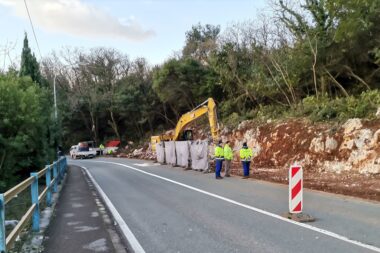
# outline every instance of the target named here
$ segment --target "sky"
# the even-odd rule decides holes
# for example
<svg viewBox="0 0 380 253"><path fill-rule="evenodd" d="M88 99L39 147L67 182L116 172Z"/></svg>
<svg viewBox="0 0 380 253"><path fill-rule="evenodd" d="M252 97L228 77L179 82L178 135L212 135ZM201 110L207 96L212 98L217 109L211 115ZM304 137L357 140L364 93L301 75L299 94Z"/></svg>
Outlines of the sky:
<svg viewBox="0 0 380 253"><path fill-rule="evenodd" d="M255 19L259 13L267 9L267 0L117 0L25 0L27 4L34 27L41 54L39 52L28 17L24 0L0 0L0 69L4 68L12 62L18 63L21 52L24 33L27 32L30 46L38 59L45 57L54 51L58 52L64 47L77 47L87 49L94 47L108 47L115 48L133 58L144 57L152 64L158 64L162 63L176 52L181 50L185 42L185 33L194 25L199 23L206 24L220 25L222 30L231 23ZM10 50L9 57L6 52Z"/></svg>

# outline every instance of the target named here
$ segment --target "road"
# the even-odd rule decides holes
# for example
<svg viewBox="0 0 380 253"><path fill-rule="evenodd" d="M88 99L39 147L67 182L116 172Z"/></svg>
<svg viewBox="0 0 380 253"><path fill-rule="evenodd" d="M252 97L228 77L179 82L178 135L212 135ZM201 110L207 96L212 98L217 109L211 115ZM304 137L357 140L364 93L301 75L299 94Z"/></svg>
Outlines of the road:
<svg viewBox="0 0 380 253"><path fill-rule="evenodd" d="M69 160L69 163L86 167L124 220L145 252L352 252L380 252L380 203L371 202L354 198L308 190L304 190L304 212L316 218L315 222L305 225L292 223L280 218L280 215L288 210L288 187L281 185L255 180L243 180L237 177L226 178L222 180L215 180L213 175L155 164L143 160L97 158L90 160Z"/></svg>

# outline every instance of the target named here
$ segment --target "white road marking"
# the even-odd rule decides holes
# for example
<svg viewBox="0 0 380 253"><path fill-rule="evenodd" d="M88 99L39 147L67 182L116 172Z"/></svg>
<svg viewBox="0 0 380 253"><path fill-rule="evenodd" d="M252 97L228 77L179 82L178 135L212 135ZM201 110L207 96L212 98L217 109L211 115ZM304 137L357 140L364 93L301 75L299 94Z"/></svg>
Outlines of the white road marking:
<svg viewBox="0 0 380 253"><path fill-rule="evenodd" d="M79 208L84 207L84 205L80 203L72 203L71 206L72 204L72 208Z"/></svg>
<svg viewBox="0 0 380 253"><path fill-rule="evenodd" d="M76 215L73 213L65 213L64 216L66 218L72 217Z"/></svg>
<svg viewBox="0 0 380 253"><path fill-rule="evenodd" d="M89 177L99 193L102 197L105 203L111 212L114 218L115 219L124 235L127 239L130 245L135 253L145 253L145 251L137 240L136 238L128 226L114 206L108 197L101 188L97 182L93 177L86 167L81 166L86 172Z"/></svg>
<svg viewBox="0 0 380 253"><path fill-rule="evenodd" d="M91 217L98 217L99 215L99 213L97 212L92 212L91 215Z"/></svg>
<svg viewBox="0 0 380 253"><path fill-rule="evenodd" d="M90 161L97 163L105 163L117 165L129 168L131 169L147 175L158 178L163 180L198 192L236 205L256 212L279 220L298 226L320 233L334 238L342 241L356 245L360 247L368 249L376 252L380 252L380 248L357 241L327 230L318 228L305 223L301 223L285 218L281 216L258 208L245 204L239 202L213 193L205 191L189 185L167 178L127 165L119 163L114 162L98 161ZM101 189L97 184L97 188Z"/></svg>
<svg viewBox="0 0 380 253"><path fill-rule="evenodd" d="M132 165L140 166L141 167L145 167L154 166L154 164L152 163L141 163L143 164L139 163L135 163Z"/></svg>
<svg viewBox="0 0 380 253"><path fill-rule="evenodd" d="M101 238L101 239L94 241L82 247L83 249L87 249L96 252L107 252L108 250L107 246L106 245L106 240L105 238Z"/></svg>
<svg viewBox="0 0 380 253"><path fill-rule="evenodd" d="M77 221L73 222L67 222L66 224L69 226L73 226L78 225L82 223L81 221Z"/></svg>
<svg viewBox="0 0 380 253"><path fill-rule="evenodd" d="M87 232L92 231L99 230L99 227L85 226L75 226L74 228L76 233L77 232Z"/></svg>

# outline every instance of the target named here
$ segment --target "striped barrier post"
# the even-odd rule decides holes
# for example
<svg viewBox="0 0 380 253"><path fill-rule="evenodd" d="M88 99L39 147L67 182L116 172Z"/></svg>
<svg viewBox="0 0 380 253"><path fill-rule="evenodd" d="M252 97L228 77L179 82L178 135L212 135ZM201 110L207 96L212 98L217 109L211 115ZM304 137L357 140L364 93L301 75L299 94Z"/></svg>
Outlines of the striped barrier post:
<svg viewBox="0 0 380 253"><path fill-rule="evenodd" d="M311 222L316 220L311 216L302 212L304 204L303 203L303 168L299 165L292 165L289 170L289 212L283 214L284 217L300 222Z"/></svg>
<svg viewBox="0 0 380 253"><path fill-rule="evenodd" d="M289 171L289 212L292 213L300 213L302 212L303 204L303 171L301 166L297 165L292 165Z"/></svg>

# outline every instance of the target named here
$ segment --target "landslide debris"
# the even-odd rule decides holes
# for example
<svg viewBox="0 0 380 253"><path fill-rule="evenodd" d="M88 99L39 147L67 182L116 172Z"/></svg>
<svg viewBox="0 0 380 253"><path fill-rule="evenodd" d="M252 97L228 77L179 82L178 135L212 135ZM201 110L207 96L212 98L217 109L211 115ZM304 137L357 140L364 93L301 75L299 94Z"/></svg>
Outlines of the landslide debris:
<svg viewBox="0 0 380 253"><path fill-rule="evenodd" d="M372 120L350 119L343 124L333 123L317 123L304 119L292 119L290 120L259 124L254 121L243 121L234 129L222 128L221 137L222 141L231 140L235 153L232 165L232 174L242 175L242 167L238 158L238 153L243 141L248 141L248 147L252 147L255 154L251 167L251 178L287 184L289 167L295 163L302 165L304 170L304 187L324 191L359 197L380 201L380 120ZM155 156L147 143L144 146L121 155L125 157L155 160ZM198 126L194 128L196 138L204 139L209 137L207 128ZM212 157L212 147L209 153Z"/></svg>

